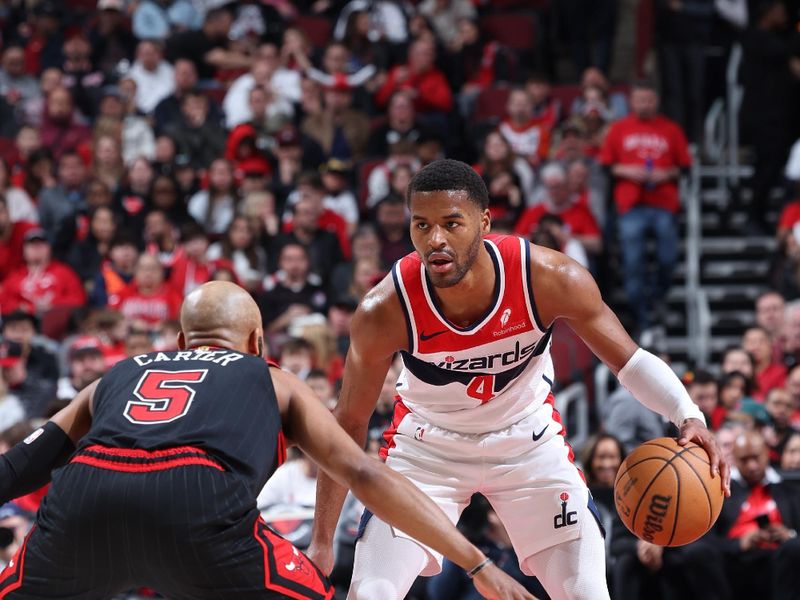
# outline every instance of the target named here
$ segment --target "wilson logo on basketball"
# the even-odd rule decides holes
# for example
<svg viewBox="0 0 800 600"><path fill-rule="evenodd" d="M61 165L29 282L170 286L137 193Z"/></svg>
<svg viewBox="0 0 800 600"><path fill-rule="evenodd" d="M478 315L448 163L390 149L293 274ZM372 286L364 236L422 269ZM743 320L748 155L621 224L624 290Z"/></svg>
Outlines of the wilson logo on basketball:
<svg viewBox="0 0 800 600"><path fill-rule="evenodd" d="M654 494L651 499L642 534L642 537L649 542L653 542L655 534L663 530L662 523L669 509L672 500L672 496L665 496Z"/></svg>

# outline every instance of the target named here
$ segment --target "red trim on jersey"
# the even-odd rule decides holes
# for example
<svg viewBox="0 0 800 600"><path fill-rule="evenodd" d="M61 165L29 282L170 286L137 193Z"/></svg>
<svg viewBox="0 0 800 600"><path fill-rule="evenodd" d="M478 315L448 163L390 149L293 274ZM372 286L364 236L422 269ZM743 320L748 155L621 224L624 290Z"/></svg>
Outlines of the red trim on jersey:
<svg viewBox="0 0 800 600"><path fill-rule="evenodd" d="M82 450L84 452L93 452L112 456L137 459L156 460L181 454L190 453L208 456L207 452L199 448L191 446L185 446L153 451L138 449L120 448L108 447L100 445L93 445L87 447Z"/></svg>
<svg viewBox="0 0 800 600"><path fill-rule="evenodd" d="M563 438L565 444L568 449L568 459L574 466L574 450L567 440L566 435L566 429L561 416L555 405L555 398L553 392L551 391L545 400L545 404L549 404L552 408L553 413L551 418L560 425L561 429L559 433ZM577 469L579 473L585 484L586 482L586 478L581 469Z"/></svg>
<svg viewBox="0 0 800 600"><path fill-rule="evenodd" d="M312 599L329 600L333 598L334 590L332 586L325 584L324 577L321 572L308 557L298 550L287 540L272 532L264 520L260 516L255 520L253 536L263 549L264 557L265 589L278 592L294 600L307 600ZM309 590L310 594L305 594L285 587L273 580L273 575L283 578ZM275 567L274 572L269 561L272 557ZM290 572L289 568L290 564L294 565Z"/></svg>
<svg viewBox="0 0 800 600"><path fill-rule="evenodd" d="M36 528L35 524L27 535L24 541L0 575L0 600L4 598L10 593L18 589L22 586L24 577L24 568L25 556L29 539ZM8 583L13 574L17 576L16 581ZM5 589L1 589L6 585Z"/></svg>
<svg viewBox="0 0 800 600"><path fill-rule="evenodd" d="M210 459L198 457L192 457L173 459L158 462L144 463L129 463L108 459L99 458L83 455L78 455L69 462L74 463L79 463L103 469L121 472L138 473L143 473L167 470L180 467L189 466L207 466L224 472L226 470L222 466Z"/></svg>
<svg viewBox="0 0 800 600"><path fill-rule="evenodd" d="M394 437L403 418L411 412L409 408L400 400L398 395L394 408L394 412L391 424L383 433L383 437L386 442L386 446L381 447L379 451L379 455L382 460L385 461L391 448L395 447Z"/></svg>
<svg viewBox="0 0 800 600"><path fill-rule="evenodd" d="M281 466L286 460L287 456L287 450L286 439L282 430L279 430L278 434L276 454L277 466Z"/></svg>

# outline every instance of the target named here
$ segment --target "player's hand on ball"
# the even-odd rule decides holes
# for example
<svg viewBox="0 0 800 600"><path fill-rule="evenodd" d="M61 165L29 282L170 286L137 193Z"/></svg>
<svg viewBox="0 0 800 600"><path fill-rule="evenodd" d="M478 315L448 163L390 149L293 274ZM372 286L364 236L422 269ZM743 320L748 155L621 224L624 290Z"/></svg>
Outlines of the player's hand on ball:
<svg viewBox="0 0 800 600"><path fill-rule="evenodd" d="M319 544L312 541L305 553L322 572L326 576L330 576L334 565L334 556L333 549L331 544Z"/></svg>
<svg viewBox="0 0 800 600"><path fill-rule="evenodd" d="M491 564L474 576L473 581L475 586L480 594L488 600L538 600L528 592L516 581L495 565Z"/></svg>
<svg viewBox="0 0 800 600"><path fill-rule="evenodd" d="M721 483L722 489L726 497L730 497L730 468L727 462L724 458L719 448L713 435L699 419L690 418L683 421L677 443L682 446L691 441L701 446L709 456L711 468L712 476L716 477L721 475Z"/></svg>

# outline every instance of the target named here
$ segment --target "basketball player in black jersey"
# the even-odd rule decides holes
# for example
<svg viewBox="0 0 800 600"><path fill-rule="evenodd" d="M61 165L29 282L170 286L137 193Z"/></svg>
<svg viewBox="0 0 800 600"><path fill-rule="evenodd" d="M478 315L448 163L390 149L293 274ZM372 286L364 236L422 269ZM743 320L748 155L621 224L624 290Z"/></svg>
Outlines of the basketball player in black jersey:
<svg viewBox="0 0 800 600"><path fill-rule="evenodd" d="M37 523L0 578L0 599L105 599L132 587L149 586L172 600L232 599L329 599L334 591L312 561L268 528L260 518L254 501L259 490L283 458L285 441L297 444L338 482L347 486L378 516L443 553L472 573L478 590L487 597L511 600L533 598L462 537L436 505L405 479L363 453L301 381L262 360L262 325L256 304L244 290L230 283L212 282L188 295L181 311L180 351L139 355L122 362L90 386L42 428L0 458L0 503L40 487L52 476L52 484L37 516Z"/></svg>

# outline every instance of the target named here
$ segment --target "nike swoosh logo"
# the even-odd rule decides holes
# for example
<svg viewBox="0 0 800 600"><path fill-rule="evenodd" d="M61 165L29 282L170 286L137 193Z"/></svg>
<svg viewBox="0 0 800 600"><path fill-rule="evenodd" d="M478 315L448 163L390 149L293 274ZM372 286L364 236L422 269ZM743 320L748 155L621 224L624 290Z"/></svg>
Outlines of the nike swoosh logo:
<svg viewBox="0 0 800 600"><path fill-rule="evenodd" d="M446 330L440 330L442 331L435 332L429 335L427 335L423 332L422 331L419 338L423 341L427 341L439 335L446 333Z"/></svg>
<svg viewBox="0 0 800 600"><path fill-rule="evenodd" d="M543 435L549 426L549 424L547 424L538 434L534 431L532 434L532 440L534 441L538 441Z"/></svg>

